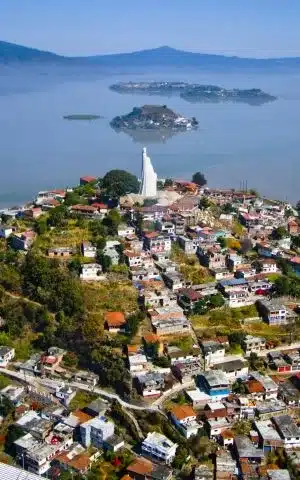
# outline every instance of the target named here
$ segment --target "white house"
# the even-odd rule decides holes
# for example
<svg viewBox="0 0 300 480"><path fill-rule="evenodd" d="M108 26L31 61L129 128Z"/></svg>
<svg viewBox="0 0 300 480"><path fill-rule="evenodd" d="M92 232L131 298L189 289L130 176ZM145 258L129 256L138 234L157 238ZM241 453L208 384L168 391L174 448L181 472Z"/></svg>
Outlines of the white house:
<svg viewBox="0 0 300 480"><path fill-rule="evenodd" d="M95 258L96 256L96 252L97 250L95 246L94 246L89 242L83 242L82 245L82 253L84 257L91 258Z"/></svg>
<svg viewBox="0 0 300 480"><path fill-rule="evenodd" d="M163 435L157 432L149 432L147 436L142 443L141 448L143 455L149 456L153 458L163 462L167 464L171 464L176 454L176 450L178 445L173 442Z"/></svg>
<svg viewBox="0 0 300 480"><path fill-rule="evenodd" d="M225 347L221 344L219 342L206 340L208 341L203 341L201 342L201 346L205 362L206 367L208 367L217 363L220 363L224 361L225 351Z"/></svg>
<svg viewBox="0 0 300 480"><path fill-rule="evenodd" d="M135 354L137 355L133 355L129 356L128 361L129 365L129 369L131 373L141 372L147 369L148 367L148 362L146 356L143 354Z"/></svg>
<svg viewBox="0 0 300 480"><path fill-rule="evenodd" d="M93 446L97 448L102 448L104 442L110 439L114 434L114 423L110 421L104 416L99 416L87 421L80 426L80 431L82 443L85 447Z"/></svg>
<svg viewBox="0 0 300 480"><path fill-rule="evenodd" d="M8 238L13 232L13 227L5 225L0 224L0 238Z"/></svg>
<svg viewBox="0 0 300 480"><path fill-rule="evenodd" d="M10 347L4 346L0 346L0 367L2 367L6 368L10 360L11 361L15 356L15 349Z"/></svg>
<svg viewBox="0 0 300 480"><path fill-rule="evenodd" d="M200 430L200 425L197 421L197 417L196 413L191 406L187 405L175 406L171 411L171 416L172 420L178 429L186 437L184 438L189 438L193 435L197 435L199 428Z"/></svg>
<svg viewBox="0 0 300 480"><path fill-rule="evenodd" d="M65 406L68 406L71 401L75 396L76 395L76 391L69 387L62 384L61 386L57 386L56 388L55 395L58 399L60 399Z"/></svg>
<svg viewBox="0 0 300 480"><path fill-rule="evenodd" d="M273 417L272 420L280 436L283 440L284 446L286 448L291 448L295 449L300 447L300 429L294 421L290 415L282 415Z"/></svg>
<svg viewBox="0 0 300 480"><path fill-rule="evenodd" d="M96 263L91 263L89 264L84 264L81 266L82 270L80 275L80 279L82 280L91 281L98 281L106 279L105 275L102 275L102 266Z"/></svg>
<svg viewBox="0 0 300 480"><path fill-rule="evenodd" d="M278 271L277 264L275 260L271 258L267 258L262 260L261 259L260 266L261 272L266 274L271 273L275 273Z"/></svg>
<svg viewBox="0 0 300 480"><path fill-rule="evenodd" d="M118 228L118 236L120 237L124 237L128 236L136 234L135 233L135 229L134 227L123 224L120 224Z"/></svg>
<svg viewBox="0 0 300 480"><path fill-rule="evenodd" d="M230 308L236 308L244 306L251 305L255 302L253 298L249 296L249 293L241 289L235 289L237 290L232 290L227 292L226 295L227 297L226 302Z"/></svg>

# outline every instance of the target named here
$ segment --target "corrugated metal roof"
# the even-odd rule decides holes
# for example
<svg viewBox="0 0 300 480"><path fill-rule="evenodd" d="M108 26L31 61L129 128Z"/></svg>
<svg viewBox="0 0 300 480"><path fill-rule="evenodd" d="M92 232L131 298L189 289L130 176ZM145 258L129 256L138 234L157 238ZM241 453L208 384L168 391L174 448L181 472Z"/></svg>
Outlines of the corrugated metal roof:
<svg viewBox="0 0 300 480"><path fill-rule="evenodd" d="M40 480L38 479L44 480L44 477L39 476L21 469L10 465L5 464L0 462L0 478L2 478L6 480Z"/></svg>

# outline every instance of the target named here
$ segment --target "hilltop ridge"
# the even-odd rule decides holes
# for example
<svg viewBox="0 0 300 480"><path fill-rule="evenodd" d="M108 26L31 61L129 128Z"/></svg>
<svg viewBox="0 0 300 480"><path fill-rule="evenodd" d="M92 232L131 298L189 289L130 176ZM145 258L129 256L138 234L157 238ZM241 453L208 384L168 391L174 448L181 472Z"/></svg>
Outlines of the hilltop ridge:
<svg viewBox="0 0 300 480"><path fill-rule="evenodd" d="M300 68L300 57L268 58L264 59L254 58L244 58L235 56L231 56L185 51L166 46L125 53L106 54L90 56L80 56L74 57L59 55L54 53L3 41L0 41L0 63L31 63L35 62L67 64L98 65L104 67L117 68L121 69L125 67L136 67L145 68L151 66L205 68L210 67L221 68Z"/></svg>

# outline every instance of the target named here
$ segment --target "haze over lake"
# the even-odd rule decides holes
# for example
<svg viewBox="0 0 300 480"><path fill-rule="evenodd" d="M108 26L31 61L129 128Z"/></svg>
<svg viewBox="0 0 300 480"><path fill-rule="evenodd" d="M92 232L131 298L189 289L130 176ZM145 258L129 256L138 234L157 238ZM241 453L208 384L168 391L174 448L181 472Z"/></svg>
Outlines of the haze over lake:
<svg viewBox="0 0 300 480"><path fill-rule="evenodd" d="M30 199L38 190L77 184L81 175L103 175L108 169L123 168L139 175L142 146L147 146L158 176L189 179L194 172L200 170L206 175L210 186L228 186L238 188L242 180L247 180L249 188L255 188L264 195L286 199L295 202L300 199L300 73L214 73L160 72L141 75L102 75L99 69L92 67L88 70L75 72L65 68L58 70L54 67L11 67L0 66L0 129L1 133L0 156L1 165L0 186L0 206L20 203ZM167 97L120 94L110 91L108 86L121 80L156 81L164 80L169 81L178 80L195 83L220 85L229 88L260 88L266 92L279 97L277 101L260 106L251 106L240 103L202 103L190 104L177 96ZM196 131L179 133L163 140L143 134L142 138L133 138L125 133L116 133L108 124L114 116L130 112L133 108L147 103L164 104L187 117L196 117L201 127ZM65 121L62 116L77 113L101 115L105 118L92 121Z"/></svg>

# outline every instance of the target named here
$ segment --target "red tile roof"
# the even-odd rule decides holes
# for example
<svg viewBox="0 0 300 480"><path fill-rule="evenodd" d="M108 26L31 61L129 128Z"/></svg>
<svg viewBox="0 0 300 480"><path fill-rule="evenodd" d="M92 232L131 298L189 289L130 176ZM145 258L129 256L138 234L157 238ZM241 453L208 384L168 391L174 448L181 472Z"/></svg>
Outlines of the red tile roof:
<svg viewBox="0 0 300 480"><path fill-rule="evenodd" d="M250 381L246 382L246 387L249 393L262 393L265 391L264 388L260 382L256 380L248 380Z"/></svg>
<svg viewBox="0 0 300 480"><path fill-rule="evenodd" d="M89 182L87 183L97 180L97 178L93 176L82 176L84 177L80 177L80 181Z"/></svg>
<svg viewBox="0 0 300 480"><path fill-rule="evenodd" d="M191 406L187 405L182 405L180 406L175 406L171 411L171 412L176 419L179 420L183 420L187 418L192 416L196 416L196 413Z"/></svg>
<svg viewBox="0 0 300 480"><path fill-rule="evenodd" d="M126 324L126 320L124 314L121 312L106 312L104 317L106 322L109 327L118 327L122 326Z"/></svg>
<svg viewBox="0 0 300 480"><path fill-rule="evenodd" d="M144 476L151 474L151 473L153 469L153 465L151 461L142 457L138 458L137 458L127 467L127 471L130 473L141 475L146 475Z"/></svg>
<svg viewBox="0 0 300 480"><path fill-rule="evenodd" d="M72 210L79 211L91 212L92 213L96 212L97 209L93 206L89 205L81 205L77 204L79 205L74 205L72 206Z"/></svg>

